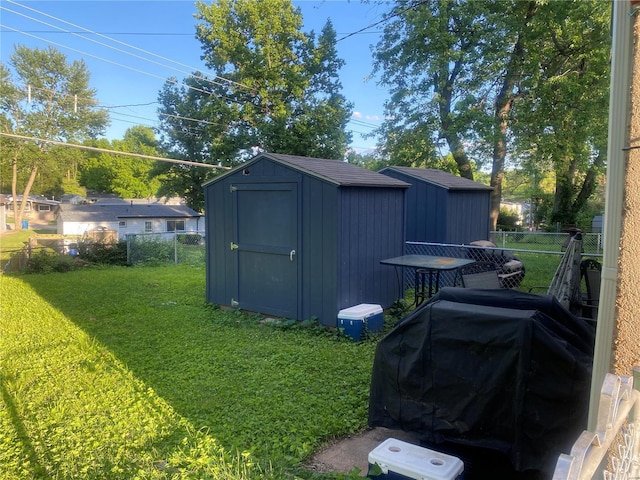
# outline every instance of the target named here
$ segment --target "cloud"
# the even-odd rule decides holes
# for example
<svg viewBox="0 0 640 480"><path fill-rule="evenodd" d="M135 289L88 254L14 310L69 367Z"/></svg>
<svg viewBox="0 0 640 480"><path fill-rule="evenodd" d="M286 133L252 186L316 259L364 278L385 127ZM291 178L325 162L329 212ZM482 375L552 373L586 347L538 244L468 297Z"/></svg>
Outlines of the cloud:
<svg viewBox="0 0 640 480"><path fill-rule="evenodd" d="M366 115L360 112L356 111L352 113L352 119L371 121L381 121L381 117L378 115Z"/></svg>

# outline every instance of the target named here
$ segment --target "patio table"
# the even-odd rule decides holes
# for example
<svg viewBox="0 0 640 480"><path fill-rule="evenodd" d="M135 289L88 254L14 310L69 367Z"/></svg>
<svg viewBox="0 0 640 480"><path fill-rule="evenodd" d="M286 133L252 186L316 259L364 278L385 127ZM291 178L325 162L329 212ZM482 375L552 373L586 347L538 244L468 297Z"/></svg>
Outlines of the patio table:
<svg viewBox="0 0 640 480"><path fill-rule="evenodd" d="M461 267L475 262L475 260L469 259L439 256L419 255L407 255L381 260L380 264L394 266L396 270L396 275L398 280L401 299L403 297L402 286L397 268L412 268L415 272L415 302L416 306L423 302L425 298L430 298L435 293L439 290L440 272L450 270L456 270ZM425 275L428 275L428 297L425 292ZM435 272L435 282L432 280Z"/></svg>

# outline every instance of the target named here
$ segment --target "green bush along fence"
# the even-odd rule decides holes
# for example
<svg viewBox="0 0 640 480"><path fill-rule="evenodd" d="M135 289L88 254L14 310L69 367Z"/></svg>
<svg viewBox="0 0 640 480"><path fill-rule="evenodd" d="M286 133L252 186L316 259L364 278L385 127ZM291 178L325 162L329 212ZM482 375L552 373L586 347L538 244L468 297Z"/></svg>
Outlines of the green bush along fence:
<svg viewBox="0 0 640 480"><path fill-rule="evenodd" d="M181 264L200 264L205 262L205 255L206 249L204 232L165 232L167 233L131 234L126 236L126 252L127 264L155 263L160 264L170 263Z"/></svg>
<svg viewBox="0 0 640 480"><path fill-rule="evenodd" d="M204 232L169 232L157 234L128 234L126 239L115 242L102 242L83 237L70 236L66 237L58 236L50 238L32 237L22 248L2 249L0 257L0 273L47 273L53 271L66 271L89 264L114 265L158 264L186 264L197 265L205 262Z"/></svg>

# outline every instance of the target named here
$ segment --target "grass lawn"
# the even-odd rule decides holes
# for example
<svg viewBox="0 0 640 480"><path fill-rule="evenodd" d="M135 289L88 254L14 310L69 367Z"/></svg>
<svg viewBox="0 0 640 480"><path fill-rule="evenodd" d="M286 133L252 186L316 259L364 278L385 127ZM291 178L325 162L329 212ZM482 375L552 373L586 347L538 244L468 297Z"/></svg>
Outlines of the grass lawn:
<svg viewBox="0 0 640 480"><path fill-rule="evenodd" d="M2 479L47 478L97 478L106 479L207 478L226 479L271 478L316 478L299 465L327 440L365 429L370 373L375 342L356 343L311 329L281 329L261 324L258 316L214 309L205 303L205 266L169 266L93 269L43 275L0 276L0 470Z"/></svg>

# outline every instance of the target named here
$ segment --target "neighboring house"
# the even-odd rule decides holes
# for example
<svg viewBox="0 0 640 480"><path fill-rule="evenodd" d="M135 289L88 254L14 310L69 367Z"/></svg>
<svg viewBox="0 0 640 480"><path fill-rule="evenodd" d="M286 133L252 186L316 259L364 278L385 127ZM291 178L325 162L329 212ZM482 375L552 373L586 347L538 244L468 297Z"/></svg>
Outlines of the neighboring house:
<svg viewBox="0 0 640 480"><path fill-rule="evenodd" d="M60 200L62 204L72 204L76 205L79 204L86 203L86 199L83 196L75 194L63 194Z"/></svg>
<svg viewBox="0 0 640 480"><path fill-rule="evenodd" d="M55 220L60 205L59 201L52 200L40 195L29 195L27 198L25 211L23 220L31 220L47 222ZM18 195L15 200L12 196L7 196L5 201L6 203L6 212L8 217L15 217L15 211L20 209L23 199L23 195Z"/></svg>
<svg viewBox="0 0 640 480"><path fill-rule="evenodd" d="M188 207L180 205L146 204L140 204L124 203L126 204L108 205L95 204L79 205L62 205L57 219L58 223L57 232L64 235L86 235L96 230L108 230L116 232L119 239L123 239L129 234L159 233L172 232L195 232L204 229L204 222L200 221L201 215Z"/></svg>

